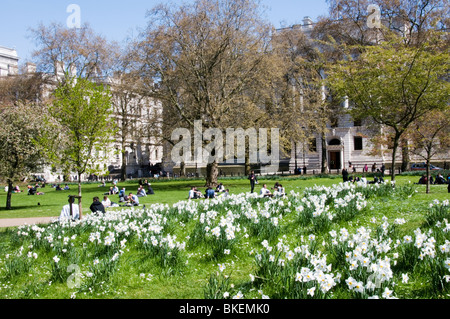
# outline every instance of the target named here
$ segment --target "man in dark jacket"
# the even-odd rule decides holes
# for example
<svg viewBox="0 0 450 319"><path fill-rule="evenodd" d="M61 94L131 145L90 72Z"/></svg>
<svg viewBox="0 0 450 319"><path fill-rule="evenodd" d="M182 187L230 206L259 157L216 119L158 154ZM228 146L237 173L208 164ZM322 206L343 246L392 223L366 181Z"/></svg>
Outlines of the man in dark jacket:
<svg viewBox="0 0 450 319"><path fill-rule="evenodd" d="M349 181L349 174L347 169L345 167L342 171L343 181L344 183Z"/></svg>
<svg viewBox="0 0 450 319"><path fill-rule="evenodd" d="M251 171L251 172L248 178L250 181L251 189L251 193L255 192L254 191L255 185L256 184L258 183L257 178L254 172L255 171Z"/></svg>
<svg viewBox="0 0 450 319"><path fill-rule="evenodd" d="M90 209L93 213L98 212L100 212L104 214L106 213L105 208L101 202L100 201L98 197L94 197L93 199L93 203L91 204Z"/></svg>

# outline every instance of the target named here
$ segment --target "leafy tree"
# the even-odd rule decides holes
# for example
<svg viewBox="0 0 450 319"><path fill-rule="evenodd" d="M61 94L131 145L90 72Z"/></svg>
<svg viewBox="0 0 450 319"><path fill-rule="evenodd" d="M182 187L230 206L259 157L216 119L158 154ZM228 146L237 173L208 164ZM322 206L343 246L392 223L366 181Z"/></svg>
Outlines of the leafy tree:
<svg viewBox="0 0 450 319"><path fill-rule="evenodd" d="M42 164L42 156L40 150L36 145L36 140L45 128L42 127L42 123L44 111L41 106L20 104L15 106L6 107L0 108L0 120L2 124L0 127L0 176L6 179L8 186L6 209L8 210L12 209L11 201L14 182L22 180Z"/></svg>
<svg viewBox="0 0 450 319"><path fill-rule="evenodd" d="M314 26L313 37L327 42L331 41L343 45L358 46L375 45L389 38L394 34L403 37L404 45L411 47L419 47L431 38L436 30L444 31L448 29L450 21L448 13L450 8L448 0L419 0L415 1L405 0L327 0L329 7L329 15L321 18ZM400 143L402 150L402 170L407 170L409 166L409 154L408 141L402 138ZM449 43L448 31L441 36L441 41ZM336 50L340 50L340 46L336 46Z"/></svg>
<svg viewBox="0 0 450 319"><path fill-rule="evenodd" d="M78 179L78 196L81 196L81 175L87 172L93 172L102 168L102 164L108 155L108 146L114 142L115 130L115 124L112 116L111 97L109 88L104 85L95 83L87 79L81 78L70 78L57 87L53 95L54 99L49 108L50 117L45 122L52 130L39 140L45 148L47 155L52 163L63 168L63 170L76 172ZM81 198L79 204L81 213Z"/></svg>
<svg viewBox="0 0 450 319"><path fill-rule="evenodd" d="M389 127L393 132L392 147L392 168L395 168L397 149L401 138L411 124L433 110L448 108L449 83L446 79L448 68L449 54L446 50L442 50L442 42L438 40L433 42L425 42L417 47L412 47L405 44L402 38L395 37L390 41L386 41L376 46L365 46L351 47L347 49L346 59L334 65L330 66L328 84L338 93L341 98L347 97L351 102L352 106L349 111L353 118L365 118L370 117L376 125ZM391 179L395 181L395 169L391 169ZM356 55L355 52L363 52Z"/></svg>

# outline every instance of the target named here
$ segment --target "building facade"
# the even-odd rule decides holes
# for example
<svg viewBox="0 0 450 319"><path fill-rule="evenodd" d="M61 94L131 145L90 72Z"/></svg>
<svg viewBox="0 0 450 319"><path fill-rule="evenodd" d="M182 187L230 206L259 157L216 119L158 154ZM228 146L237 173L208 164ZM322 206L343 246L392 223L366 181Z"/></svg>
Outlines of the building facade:
<svg viewBox="0 0 450 319"><path fill-rule="evenodd" d="M119 113L120 94L115 87L118 79L113 77L94 80L111 86L113 109L113 113L119 127L124 116L127 116L129 125L133 127L125 135L118 132L118 137L112 140L111 145L106 145L99 151L108 157L106 163L102 163L104 168L99 177L118 178L121 174L123 164L126 163L126 177L133 178L150 177L154 171L153 166L162 163L163 149L158 140L154 135L156 122L153 116L161 113L161 106L159 102L151 98L134 95L126 101L126 105L120 105L125 111ZM19 59L16 50L0 46L0 77L28 76L35 73L37 69L36 65L32 63L26 63L23 69L23 74L19 74ZM41 95L43 100L48 98L55 87L66 74L63 63L57 63L54 74L41 74L45 79ZM49 167L42 167L41 171L32 174L44 178L49 182L63 181L64 177L62 172L53 170ZM66 175L66 181L76 181L76 174ZM93 177L89 174L84 174L81 180L88 180ZM71 69L72 74L76 74L76 70Z"/></svg>
<svg viewBox="0 0 450 319"><path fill-rule="evenodd" d="M19 62L19 58L16 50L0 46L0 76L6 76L17 75L19 70L18 64Z"/></svg>

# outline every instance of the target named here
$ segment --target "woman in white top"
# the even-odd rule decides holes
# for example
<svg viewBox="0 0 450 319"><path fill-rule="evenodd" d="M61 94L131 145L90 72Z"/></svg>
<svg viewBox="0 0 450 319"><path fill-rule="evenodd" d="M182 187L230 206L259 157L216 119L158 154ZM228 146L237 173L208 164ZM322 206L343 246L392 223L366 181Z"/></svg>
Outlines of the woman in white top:
<svg viewBox="0 0 450 319"><path fill-rule="evenodd" d="M103 199L102 203L105 208L111 207L112 204L111 203L110 199L106 196L104 196L104 201Z"/></svg>

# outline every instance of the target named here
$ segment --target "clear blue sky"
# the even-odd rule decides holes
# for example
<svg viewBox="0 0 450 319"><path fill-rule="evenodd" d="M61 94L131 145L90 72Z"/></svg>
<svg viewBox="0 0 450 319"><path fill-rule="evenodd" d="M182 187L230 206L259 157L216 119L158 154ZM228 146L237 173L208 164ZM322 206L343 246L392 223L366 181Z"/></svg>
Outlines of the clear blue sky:
<svg viewBox="0 0 450 319"><path fill-rule="evenodd" d="M0 37L0 46L3 46L16 49L20 58L20 64L32 60L31 54L35 47L33 41L27 38L29 34L29 28L34 28L40 23L48 24L54 22L65 24L70 14L65 11L70 4L78 4L81 9L81 23L88 23L95 31L111 40L121 42L128 36L136 36L139 28L146 27L146 12L163 0L1 0ZM302 22L303 16L308 16L315 20L319 16L328 14L328 6L325 0L260 0L266 9L267 18L278 28ZM172 2L178 3L182 0L173 0ZM188 4L191 0L185 0Z"/></svg>

